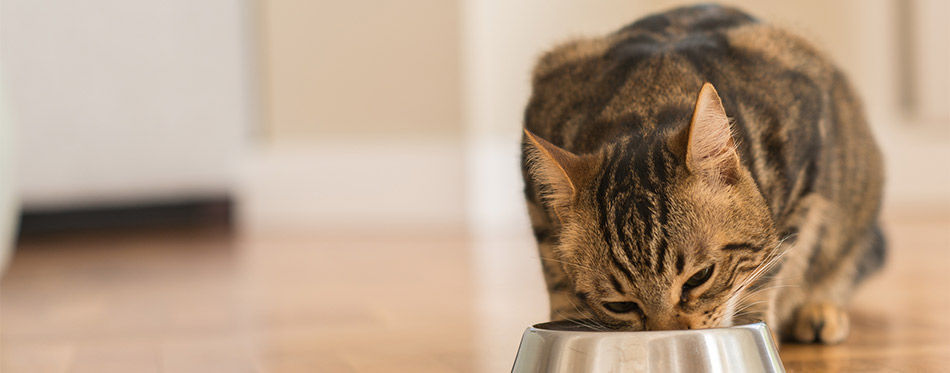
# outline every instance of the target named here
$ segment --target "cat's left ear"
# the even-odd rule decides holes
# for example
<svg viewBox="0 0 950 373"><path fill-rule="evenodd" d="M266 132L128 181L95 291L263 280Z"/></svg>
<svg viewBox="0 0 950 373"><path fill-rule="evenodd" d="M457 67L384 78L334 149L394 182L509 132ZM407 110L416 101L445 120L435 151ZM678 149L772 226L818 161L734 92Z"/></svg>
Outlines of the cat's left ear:
<svg viewBox="0 0 950 373"><path fill-rule="evenodd" d="M733 184L738 181L741 165L732 135L732 129L718 94L712 84L706 82L702 88L697 99L690 124L686 149L686 166L690 172L714 183L720 183Z"/></svg>
<svg viewBox="0 0 950 373"><path fill-rule="evenodd" d="M591 155L577 155L555 145L525 129L525 145L527 150L529 170L533 179L544 189L544 202L550 206L558 217L563 219L564 212L568 210L576 199L581 189L586 184L596 167L596 158Z"/></svg>

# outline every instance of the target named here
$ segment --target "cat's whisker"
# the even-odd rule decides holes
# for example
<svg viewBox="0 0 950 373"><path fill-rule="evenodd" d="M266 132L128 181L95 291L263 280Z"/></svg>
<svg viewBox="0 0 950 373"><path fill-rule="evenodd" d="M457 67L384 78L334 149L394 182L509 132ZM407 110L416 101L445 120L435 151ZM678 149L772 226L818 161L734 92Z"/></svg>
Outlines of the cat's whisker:
<svg viewBox="0 0 950 373"><path fill-rule="evenodd" d="M796 283L792 283L788 282L788 277L783 277L781 278L767 278L767 281L762 281L758 283L749 286L743 289L736 289L737 292L743 292L747 295L748 294L757 293L762 291L771 289L771 287L776 286L796 287L801 285ZM766 279L763 275L759 280Z"/></svg>
<svg viewBox="0 0 950 373"><path fill-rule="evenodd" d="M733 317L737 317L742 316L753 314L760 314L764 312L764 311L768 309L768 302L763 300L763 301L754 302L740 308L735 311ZM765 306L761 309L755 309L760 305Z"/></svg>
<svg viewBox="0 0 950 373"><path fill-rule="evenodd" d="M554 309L554 311L557 315L578 325L580 325L593 330L602 331L608 330L602 325L595 320L591 319L580 320L575 318L570 317ZM571 298L567 298L576 312L577 316L582 316L585 314Z"/></svg>
<svg viewBox="0 0 950 373"><path fill-rule="evenodd" d="M598 330L598 327L582 319L575 318L565 314L555 309L553 312L557 315L565 320L575 324L589 329Z"/></svg>
<svg viewBox="0 0 950 373"><path fill-rule="evenodd" d="M770 290L781 288L799 287L801 285L795 284L768 284L770 285L761 288L753 289L746 293L742 294L742 297L735 303L741 303L755 296ZM730 297L730 301L742 292L737 291Z"/></svg>
<svg viewBox="0 0 950 373"><path fill-rule="evenodd" d="M797 235L798 234L792 233L787 235L781 239L776 244L768 253L765 260L754 272L762 272L765 267L769 267L787 253L795 247L795 245L789 245L783 250L779 253L779 249L783 247L784 243L788 240Z"/></svg>
<svg viewBox="0 0 950 373"><path fill-rule="evenodd" d="M735 302L736 304L741 305L748 301L753 299L761 294L765 292L765 290L754 293L746 294L740 299ZM794 287L792 286L780 286L783 287ZM775 289L771 288L767 290L770 290ZM780 287L775 287L775 288L779 288Z"/></svg>
<svg viewBox="0 0 950 373"><path fill-rule="evenodd" d="M752 303L745 307L741 308L735 312L734 317L739 316L757 313L761 313L761 311L759 310L753 310L753 306L754 307L761 304L768 303L765 301L762 301L758 302Z"/></svg>
<svg viewBox="0 0 950 373"><path fill-rule="evenodd" d="M741 307L734 311L733 312L733 318L752 307L759 304L765 303L766 301L762 300L764 301L759 301L751 303L748 304Z"/></svg>
<svg viewBox="0 0 950 373"><path fill-rule="evenodd" d="M762 314L762 311L746 311L733 315L732 319L737 319L752 316L759 316L759 318Z"/></svg>
<svg viewBox="0 0 950 373"><path fill-rule="evenodd" d="M759 276L765 273L775 265L781 258L795 247L795 245L788 245L787 248L778 253L778 251L786 241L796 235L798 235L793 233L794 234L789 234L782 238L769 252L766 256L766 259L754 269L750 275L740 283L739 289L743 289L759 278Z"/></svg>
<svg viewBox="0 0 950 373"><path fill-rule="evenodd" d="M756 305L767 302L767 299L746 304L743 303L761 294L773 289L797 287L800 285L788 284L779 284L756 290L746 294L744 294L742 298L734 302L740 306L731 313L733 313L732 317L733 319L740 316L751 313L757 313L753 311L749 312L743 312Z"/></svg>
<svg viewBox="0 0 950 373"><path fill-rule="evenodd" d="M591 322L593 320L587 320L572 318L564 317L566 315L560 314L561 317L570 322L588 329L596 331L607 331L600 326L596 324Z"/></svg>
<svg viewBox="0 0 950 373"><path fill-rule="evenodd" d="M781 258L793 249L796 245L787 245L782 249L785 242L797 234L788 234L777 242L775 246L769 250L764 261L757 266L740 284L727 299L725 302L740 306L733 313L733 318L740 311L749 307L743 303L766 291L782 287L788 287L791 285L774 285L752 290L744 294L742 292L755 286L754 283L764 275L781 260Z"/></svg>
<svg viewBox="0 0 950 373"><path fill-rule="evenodd" d="M583 327L589 329L601 331L595 326L584 322L580 320L575 318L567 317L567 315L565 315L556 310L553 312L562 318L567 321Z"/></svg>
<svg viewBox="0 0 950 373"><path fill-rule="evenodd" d="M793 284L778 284L774 285L760 289L757 289L748 293L744 294L742 298L741 297L739 302L747 300L753 296L758 295L767 291L782 288L788 288L799 287L799 285Z"/></svg>
<svg viewBox="0 0 950 373"><path fill-rule="evenodd" d="M758 301L742 305L734 310L733 309L731 318L735 319L735 318L751 314L759 314L763 311L757 310L752 310L752 308L758 305L763 304L768 304L768 300L761 300ZM736 302L741 304L745 300L738 302Z"/></svg>
<svg viewBox="0 0 950 373"><path fill-rule="evenodd" d="M594 319L588 319L590 322L597 326L599 331L607 331L610 329L596 320ZM584 314L579 308L578 306L572 299L568 298L568 300L579 314Z"/></svg>

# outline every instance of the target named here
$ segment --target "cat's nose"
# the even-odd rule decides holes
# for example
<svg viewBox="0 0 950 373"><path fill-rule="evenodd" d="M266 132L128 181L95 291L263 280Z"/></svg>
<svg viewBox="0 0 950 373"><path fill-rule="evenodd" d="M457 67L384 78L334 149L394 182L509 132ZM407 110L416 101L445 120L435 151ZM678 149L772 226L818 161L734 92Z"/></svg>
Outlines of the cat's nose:
<svg viewBox="0 0 950 373"><path fill-rule="evenodd" d="M648 330L674 330L691 329L691 327L687 321L676 317L654 317L652 318L648 318L646 325Z"/></svg>

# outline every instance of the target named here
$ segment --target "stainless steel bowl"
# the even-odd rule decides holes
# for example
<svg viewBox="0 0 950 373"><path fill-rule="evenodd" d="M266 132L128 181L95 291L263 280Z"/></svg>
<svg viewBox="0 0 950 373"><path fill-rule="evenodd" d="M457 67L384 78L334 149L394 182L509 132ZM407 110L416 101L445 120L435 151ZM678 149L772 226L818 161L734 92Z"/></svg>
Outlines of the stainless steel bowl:
<svg viewBox="0 0 950 373"><path fill-rule="evenodd" d="M524 332L512 372L718 372L785 372L776 345L766 325L760 321L737 326L711 329L633 332L616 331L604 332L594 331L571 321L560 321L533 325Z"/></svg>

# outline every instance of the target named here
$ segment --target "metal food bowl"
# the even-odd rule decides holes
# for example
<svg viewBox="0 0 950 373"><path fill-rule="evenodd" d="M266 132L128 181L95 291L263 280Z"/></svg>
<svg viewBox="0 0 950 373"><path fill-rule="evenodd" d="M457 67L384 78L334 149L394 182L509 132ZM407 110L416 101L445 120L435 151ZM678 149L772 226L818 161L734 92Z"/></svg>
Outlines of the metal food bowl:
<svg viewBox="0 0 950 373"><path fill-rule="evenodd" d="M533 325L524 332L512 371L517 373L524 372L785 372L775 343L767 326L760 320L732 327L694 330L650 331L633 332L629 331L595 331L583 326L584 322L558 321Z"/></svg>

